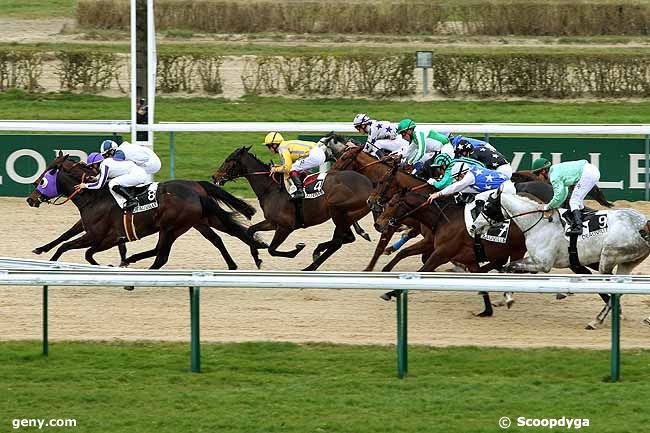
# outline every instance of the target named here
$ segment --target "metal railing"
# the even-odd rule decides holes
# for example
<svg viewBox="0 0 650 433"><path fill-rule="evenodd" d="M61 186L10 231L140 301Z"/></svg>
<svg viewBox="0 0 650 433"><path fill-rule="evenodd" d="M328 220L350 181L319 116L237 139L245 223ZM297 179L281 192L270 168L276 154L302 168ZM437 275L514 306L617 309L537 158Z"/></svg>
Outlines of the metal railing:
<svg viewBox="0 0 650 433"><path fill-rule="evenodd" d="M154 287L188 287L190 295L191 326L191 371L200 373L200 329L199 318L200 288L325 289L395 290L397 294L396 310L397 332L397 376L403 378L408 371L408 291L448 291L471 292L492 290L496 286L508 291L526 293L564 293L587 294L612 293L611 381L619 381L620 371L620 295L625 294L650 294L650 276L628 276L547 274L543 275L426 273L336 272L202 271L182 270L157 271L104 268L82 269L13 269L0 261L0 286L43 286L43 354L48 355L47 331L48 287L55 286Z"/></svg>

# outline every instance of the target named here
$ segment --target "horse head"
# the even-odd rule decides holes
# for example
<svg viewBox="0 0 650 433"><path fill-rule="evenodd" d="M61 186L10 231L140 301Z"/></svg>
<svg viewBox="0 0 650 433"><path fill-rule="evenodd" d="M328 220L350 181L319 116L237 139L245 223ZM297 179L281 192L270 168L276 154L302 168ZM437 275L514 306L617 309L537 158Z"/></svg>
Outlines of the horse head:
<svg viewBox="0 0 650 433"><path fill-rule="evenodd" d="M409 190L405 188L398 193L394 195L383 208L383 212L377 218L375 224L375 229L380 232L384 233L390 230L396 230L402 225L401 221L406 217L408 212L417 205L412 204L409 195Z"/></svg>
<svg viewBox="0 0 650 433"><path fill-rule="evenodd" d="M60 195L59 188L57 184L59 171L65 168L71 169L76 163L72 160L68 159L69 154L64 155L60 150L57 156L46 168L34 182L35 189L26 200L30 207L39 207L42 202L47 202L51 199Z"/></svg>
<svg viewBox="0 0 650 433"><path fill-rule="evenodd" d="M330 132L329 134L319 140L329 151L325 153L331 153L334 158L337 159L341 157L341 156L349 147L359 145L353 141L343 136L338 135L334 132Z"/></svg>
<svg viewBox="0 0 650 433"><path fill-rule="evenodd" d="M222 185L229 181L236 179L252 172L266 169L266 170L270 169L268 165L261 162L255 155L250 152L251 146L247 147L245 146L235 150L227 157L223 163L212 175L213 184Z"/></svg>
<svg viewBox="0 0 650 433"><path fill-rule="evenodd" d="M367 202L372 212L377 215L383 211L383 208L388 199L394 195L398 187L396 183L394 182L396 173L399 167L398 160L390 159L386 161L390 168L377 184L375 188L369 197Z"/></svg>

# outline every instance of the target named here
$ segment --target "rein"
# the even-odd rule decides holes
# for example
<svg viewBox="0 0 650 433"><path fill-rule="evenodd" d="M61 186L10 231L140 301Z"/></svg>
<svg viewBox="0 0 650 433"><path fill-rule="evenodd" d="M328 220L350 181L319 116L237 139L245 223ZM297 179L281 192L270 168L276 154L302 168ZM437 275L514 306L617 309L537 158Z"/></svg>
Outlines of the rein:
<svg viewBox="0 0 650 433"><path fill-rule="evenodd" d="M389 225L395 226L398 222L408 217L416 212L428 204L427 200L425 199L421 204L414 208L409 211L403 215L399 217L395 218L391 218L389 221ZM405 203L405 201L401 200L402 203Z"/></svg>
<svg viewBox="0 0 650 433"><path fill-rule="evenodd" d="M486 215L484 211L481 212L488 220L493 222L495 224L490 224L493 225L510 220L514 220L515 218L536 213L540 213L539 219L531 226L525 230L522 231L522 234L524 234L532 229L537 225L545 218L544 213L545 211L537 209L529 211L514 215L509 215L508 211L503 206L500 202L499 204L502 210L508 215L504 220L500 222L493 220ZM547 219L550 221L552 220L552 216Z"/></svg>
<svg viewBox="0 0 650 433"><path fill-rule="evenodd" d="M52 204L56 206L64 205L79 193L81 192L81 189L77 189L71 194L62 202L61 203L57 203L58 199L64 195L61 194L55 198ZM85 173L82 173L81 182L79 183L84 183L84 182L86 175Z"/></svg>

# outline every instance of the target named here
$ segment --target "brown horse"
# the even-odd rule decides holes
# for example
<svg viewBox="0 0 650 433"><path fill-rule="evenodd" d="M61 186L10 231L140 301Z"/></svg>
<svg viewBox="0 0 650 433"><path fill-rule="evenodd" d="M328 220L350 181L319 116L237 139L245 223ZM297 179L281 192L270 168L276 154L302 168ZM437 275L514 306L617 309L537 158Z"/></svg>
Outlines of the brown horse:
<svg viewBox="0 0 650 433"><path fill-rule="evenodd" d="M469 234L465 226L464 209L464 204L457 204L453 197L442 198L430 205L426 202L428 196L415 192L404 190L392 197L377 220L377 228L381 231L387 231L399 226L404 219L410 216L433 228L433 235L435 239L434 247L423 266L417 272L428 272L433 271L439 266L452 261L463 264L470 272L487 272L493 269L500 269L510 261L522 259L526 252L525 238L520 230L512 224L505 244L486 241L482 242L485 256L489 261L486 265L480 266L475 247L475 240ZM484 311L476 315L483 317L492 315L492 307L488 294L483 292L484 306Z"/></svg>
<svg viewBox="0 0 650 433"><path fill-rule="evenodd" d="M340 146L341 138L333 134L325 138L329 140L328 146L338 158L330 171L341 170L353 170L366 176L376 185L391 171L404 185L414 188L423 188L430 192L436 190L419 179L398 169L398 161L390 157L378 159L363 151L363 147L350 142L344 146ZM381 254L385 252L387 246L397 229L382 232L373 256L364 271L372 271ZM408 219L403 222L406 226L412 227L415 231L411 232L411 236L416 236L421 232L426 239L424 244L431 241L432 232L429 228L420 224L417 220ZM383 210L373 200L374 192L368 197L368 204L376 217ZM419 244L410 250L415 254L423 244Z"/></svg>
<svg viewBox="0 0 650 433"><path fill-rule="evenodd" d="M242 147L231 153L212 176L214 183L221 184L241 177L245 177L258 198L264 214L265 220L250 227L249 232L275 230L274 236L268 249L269 255L294 258L305 246L301 243L296 245L294 250L284 252L276 250L295 229L317 225L331 219L336 226L331 240L318 245L313 253L313 263L303 270L316 270L320 265L343 245L354 241L355 237L350 227L370 212L366 201L372 189L372 183L364 176L351 171L333 172L326 177L322 187L324 194L319 197L305 200L303 212L302 227L298 227L296 214L297 207L283 187L281 174L270 175L270 166L262 162L253 154L249 152L250 147Z"/></svg>
<svg viewBox="0 0 650 433"><path fill-rule="evenodd" d="M253 252L266 246L247 233L247 228L236 221L235 216L239 213L250 218L256 211L249 205L210 183L177 180L160 183L157 192L158 207L135 215L133 221L134 230L140 238L159 232L158 243L154 249L140 253L126 259L127 264L141 259L156 256L152 269L158 269L167 262L171 248L175 240L189 229L194 228L220 250L230 269L236 269L236 265L219 236L210 227L216 228L239 238L250 246ZM86 233L79 238L60 246L63 251L76 248L88 248L84 257L92 264L98 264L92 257L96 253L114 247L127 241L122 211L106 188L75 193L75 187L86 177L94 174L91 168L82 163L76 163L60 153L58 157L49 165L41 177L41 183L37 189L27 200L29 205L35 207L40 203L61 195L67 196L79 209ZM238 211L231 213L219 207L221 202Z"/></svg>
<svg viewBox="0 0 650 433"><path fill-rule="evenodd" d="M523 170L522 171L514 172L512 175L511 179L513 183L520 183L532 181L538 181L542 182L549 183L549 182L540 176L531 171ZM605 207L610 208L614 206L612 203L607 200L604 194L596 184L589 192L587 196L595 200L600 204ZM573 187L571 187L572 192Z"/></svg>

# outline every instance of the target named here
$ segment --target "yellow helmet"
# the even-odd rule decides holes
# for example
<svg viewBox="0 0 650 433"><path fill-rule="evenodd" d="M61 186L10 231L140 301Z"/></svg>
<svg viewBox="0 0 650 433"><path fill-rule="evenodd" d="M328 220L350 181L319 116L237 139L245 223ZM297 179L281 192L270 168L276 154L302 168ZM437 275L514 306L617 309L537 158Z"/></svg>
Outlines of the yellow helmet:
<svg viewBox="0 0 650 433"><path fill-rule="evenodd" d="M275 144L280 145L284 140L281 134L277 132L271 132L266 135L264 142L265 145L270 146L268 145Z"/></svg>

